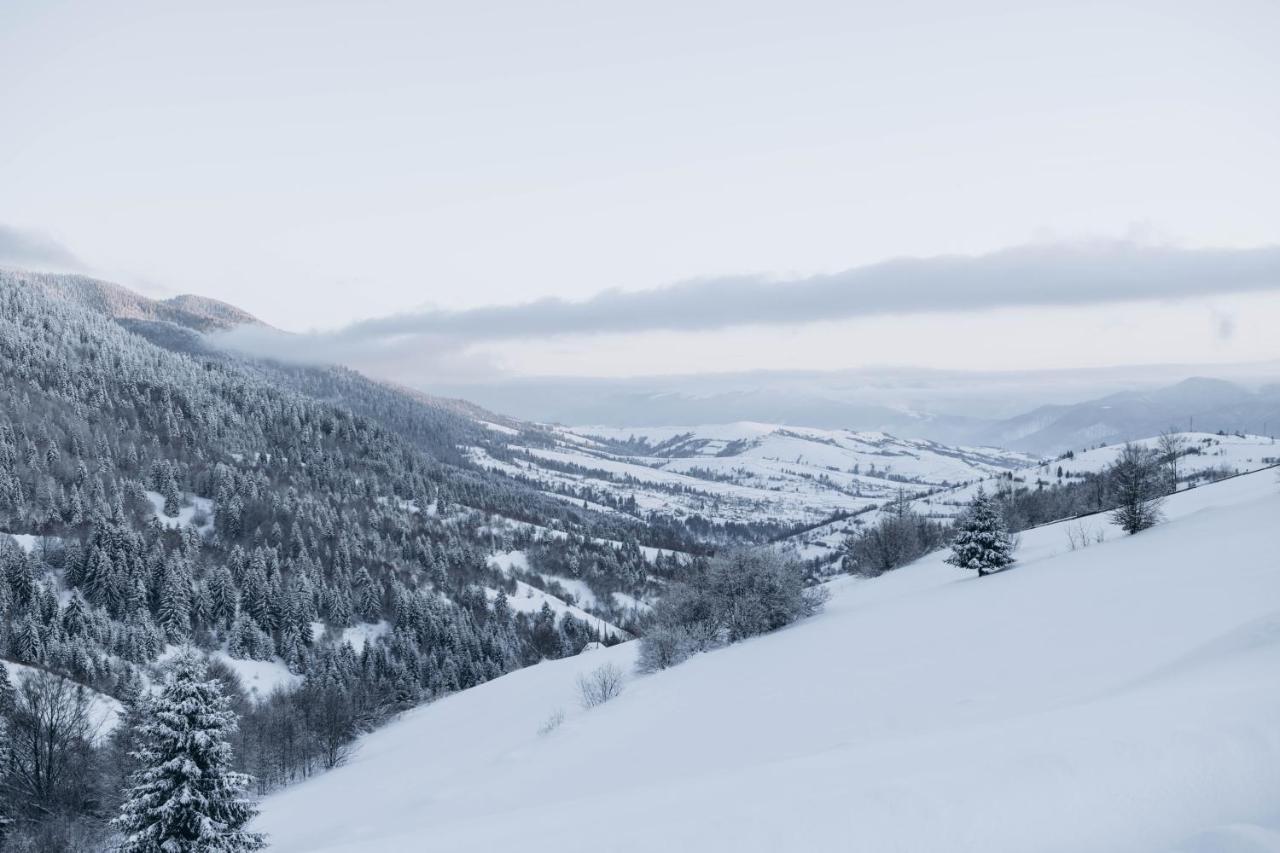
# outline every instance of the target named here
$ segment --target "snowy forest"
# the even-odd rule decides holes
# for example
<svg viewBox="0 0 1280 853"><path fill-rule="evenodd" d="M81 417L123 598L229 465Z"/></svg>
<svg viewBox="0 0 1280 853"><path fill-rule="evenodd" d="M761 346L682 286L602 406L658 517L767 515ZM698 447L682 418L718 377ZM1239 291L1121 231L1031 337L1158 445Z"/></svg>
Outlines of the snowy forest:
<svg viewBox="0 0 1280 853"><path fill-rule="evenodd" d="M351 739L398 711L537 661L575 654L589 643L615 644L625 636L567 613L515 611L505 603L517 583L486 560L495 550L529 546L536 563L584 578L604 595L616 589L641 594L647 583L691 569L673 558L644 559L640 544L697 550L689 534L588 511L465 464L456 447L493 441L467 418L339 369L272 366L204 349L186 327L168 321L120 323L88 301L74 280L6 273L0 275L0 531L22 534L30 548L0 536L0 646L9 662L9 742L32 741L27 753L10 749L12 765L3 782L4 850L91 850L115 809L131 761L130 726L116 724L108 737L96 734L93 706L108 703L124 718L154 682L165 653L187 645L241 660L282 661L297 678L260 701L250 701L231 666L211 663L239 719L233 750L236 770L252 774L257 794L334 765ZM39 722L66 700L76 712L64 730L45 732ZM59 751L59 771L48 777L26 765L45 748ZM40 689L14 689L21 673L42 679ZM364 624L377 641L361 643L347 630ZM562 532L532 542L536 528Z"/></svg>

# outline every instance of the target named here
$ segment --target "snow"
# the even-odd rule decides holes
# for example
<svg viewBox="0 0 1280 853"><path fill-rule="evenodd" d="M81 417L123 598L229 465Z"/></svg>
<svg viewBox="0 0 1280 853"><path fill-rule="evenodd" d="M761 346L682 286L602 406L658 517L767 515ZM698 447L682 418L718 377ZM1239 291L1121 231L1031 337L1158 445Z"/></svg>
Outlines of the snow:
<svg viewBox="0 0 1280 853"><path fill-rule="evenodd" d="M479 447L465 448L470 460L483 468L536 480L546 493L581 505L583 497L559 494L557 490L591 489L592 497L603 492L624 505L633 500L638 518L654 512L679 518L696 514L715 521L813 523L836 514L869 509L903 489L916 496L1039 462L1033 456L988 448L950 447L929 441L897 438L884 433L818 429L755 423L627 429L545 427L542 434L554 437L555 447L520 447L530 458L496 459ZM625 442L633 438L648 440L648 446L623 448L606 442ZM587 505L608 512L620 511L590 498Z"/></svg>
<svg viewBox="0 0 1280 853"><path fill-rule="evenodd" d="M208 654L209 658L219 661L232 670L239 680L247 696L254 701L260 701L279 689L286 689L301 683L303 677L290 671L282 659L277 657L270 661L250 660L231 657L224 651L215 651ZM183 649L184 645L169 643L155 661L161 667Z"/></svg>
<svg viewBox="0 0 1280 853"><path fill-rule="evenodd" d="M147 491L146 495L152 506L154 516L167 528L174 529L193 526L196 514L203 514L205 521L196 528L202 535L213 531L214 521L213 500L197 496L187 496L180 507L178 516L174 519L164 514L164 498L159 492Z"/></svg>
<svg viewBox="0 0 1280 853"><path fill-rule="evenodd" d="M1215 476L1256 471L1280 462L1280 447L1273 439L1259 436L1222 436L1212 433L1181 433L1188 445L1198 451L1178 458L1178 471L1181 488L1188 488L1188 477L1202 484L1212 471ZM879 507L851 518L834 521L805 531L784 541L783 548L801 559L832 560L837 557L848 536L859 527L876 523L879 519ZM1075 453L1074 458L1056 460L1013 471L1017 486L1034 488L1038 480L1048 484L1057 483L1057 469L1062 467L1065 483L1074 477L1102 472L1114 462L1123 445L1110 445ZM980 486L989 493L1008 488L1008 479L987 478L917 498L911 502L915 511L927 517L946 520L954 518L966 507ZM1152 448L1157 447L1159 438L1152 437L1134 442Z"/></svg>
<svg viewBox="0 0 1280 853"><path fill-rule="evenodd" d="M281 659L277 658L267 661L234 658L222 651L217 651L210 654L211 658L221 661L234 671L247 695L255 701L261 701L279 689L287 689L302 683L302 676L292 673Z"/></svg>
<svg viewBox="0 0 1280 853"><path fill-rule="evenodd" d="M1280 461L1280 444L1270 437L1246 435L1219 435L1212 433L1180 433L1188 449L1194 451L1178 458L1178 471L1180 479L1192 474L1224 468L1234 471L1256 470L1270 464ZM1033 470L1036 474L1052 482L1056 477L1057 470L1060 466L1067 477L1099 472L1113 463L1124 445L1117 444L1075 453L1074 458L1052 461ZM1134 442L1154 449L1158 447L1158 438L1152 437Z"/></svg>
<svg viewBox="0 0 1280 853"><path fill-rule="evenodd" d="M519 431L511 427L489 421L479 420L478 423L483 427L488 430L510 436L515 436L519 434Z"/></svg>
<svg viewBox="0 0 1280 853"><path fill-rule="evenodd" d="M527 553L522 550L498 552L489 556L489 564L509 577L515 577L522 573L532 574L541 579L544 585L555 583L560 585L564 591L572 595L578 604L585 608L594 608L598 606L597 597L584 580L549 574L535 573L530 570Z"/></svg>
<svg viewBox="0 0 1280 853"><path fill-rule="evenodd" d="M638 598L620 591L615 591L611 593L616 607L625 611L640 612L645 612L652 610L652 606Z"/></svg>
<svg viewBox="0 0 1280 853"><path fill-rule="evenodd" d="M357 654L361 653L367 644L375 641L379 638L386 635L390 632L390 624L383 619L376 623L361 623L344 629L342 636L342 641L350 644Z"/></svg>
<svg viewBox="0 0 1280 853"><path fill-rule="evenodd" d="M502 572L509 575L514 571L528 571L529 567L526 551L521 550L501 551L489 556L490 565Z"/></svg>
<svg viewBox="0 0 1280 853"><path fill-rule="evenodd" d="M22 551L28 554L33 553L39 544L46 538L31 534L7 533L0 531L0 535L5 535L11 537Z"/></svg>
<svg viewBox="0 0 1280 853"><path fill-rule="evenodd" d="M530 585L522 581L516 581L517 587L516 592L508 596L508 604L512 611L533 614L540 611L545 602L558 617L568 613L577 619L588 623L594 630L623 637L629 636L625 631L575 605L571 605L558 597ZM493 601L497 595L497 590L490 588L484 588L489 601Z"/></svg>
<svg viewBox="0 0 1280 853"><path fill-rule="evenodd" d="M533 666L411 712L365 739L348 765L265 799L257 828L270 832L276 853L364 853L427 850L631 851L674 850L1116 851L1272 849L1280 829L1280 578L1273 532L1280 510L1280 487L1273 472L1261 472L1178 494L1166 503L1167 522L1132 538L1110 529L1104 542L1070 551L1065 523L1025 532L1016 568L985 578L947 566L940 553L873 580L840 578L825 612L786 630L694 658L670 671L629 679L619 699L585 712L576 699L575 678L607 660L630 670L636 643ZM559 711L565 721L541 737L538 728Z"/></svg>

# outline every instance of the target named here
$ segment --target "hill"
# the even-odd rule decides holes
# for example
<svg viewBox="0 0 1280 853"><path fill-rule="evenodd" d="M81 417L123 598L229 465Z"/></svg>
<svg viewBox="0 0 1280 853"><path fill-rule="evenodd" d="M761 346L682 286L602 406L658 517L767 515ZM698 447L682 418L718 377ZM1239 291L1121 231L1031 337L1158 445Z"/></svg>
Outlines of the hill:
<svg viewBox="0 0 1280 853"><path fill-rule="evenodd" d="M1254 392L1232 382L1203 378L1191 378L1173 385L1142 392L1128 391L1074 404L1043 406L1021 415L982 427L974 434L984 441L1004 447L1050 455L1100 444L1109 444L1156 434L1171 427L1190 430L1262 433L1270 425L1269 435L1280 429L1280 385L1266 385Z"/></svg>
<svg viewBox="0 0 1280 853"><path fill-rule="evenodd" d="M586 712L576 706L575 678L605 660L630 668L634 644L525 669L412 712L364 740L350 764L266 799L258 827L271 833L277 853L362 853L429 850L893 850L897 851L1262 850L1280 842L1280 685L1273 676L1280 666L1280 586L1272 530L1280 511L1280 488L1273 472L1258 472L1171 497L1165 524L1129 538L1095 516L1104 541L1073 551L1063 523L1025 532L1015 568L981 580L944 564L940 553L874 580L840 579L825 613L777 633L702 655L656 675L629 677L621 697ZM560 708L564 722L544 735L538 730Z"/></svg>
<svg viewBox="0 0 1280 853"><path fill-rule="evenodd" d="M937 491L910 500L910 509L927 519L949 523L964 510L980 487L988 493L1006 495L1012 490L1024 503L1040 504L1041 518L1022 519L1023 526L1064 518L1110 506L1107 490L1094 480L1112 465L1124 445L1112 444L1089 449ZM1274 438L1254 435L1226 435L1196 432L1175 434L1183 444L1177 463L1178 489L1184 489L1280 464L1280 446ZM882 503L871 510L848 518L839 518L801 530L778 541L779 546L801 558L831 567L839 561L850 536L881 520L888 506ZM1160 437L1154 436L1134 440L1138 444L1159 453ZM1069 497L1054 504L1051 498L1065 494ZM1072 497L1071 489L1092 484L1094 488L1078 488Z"/></svg>
<svg viewBox="0 0 1280 853"><path fill-rule="evenodd" d="M236 762L259 778L260 792L312 773L324 763L314 710L324 706L334 743L341 744L399 711L545 658L572 655L592 643L621 640L627 629L577 606L595 604L610 617L618 607L612 593L641 596L672 566L655 549L693 541L677 530L658 530L630 517L583 508L467 462L461 447L485 446L492 434L472 418L336 368L294 367L242 358L199 345L201 329L238 315L198 300L158 303L91 279L0 271L0 656L29 668L49 670L121 701L139 695L178 645L192 644L216 659L241 718ZM120 753L92 749L70 736L62 741L81 769L62 778L86 782L83 790L52 790L5 766L5 844L14 849L59 849L47 831L96 838L120 788L95 788L121 768ZM562 576L566 566L581 566L584 578ZM278 736L281 719L291 726L290 738ZM529 571L512 570L516 551Z"/></svg>
<svg viewBox="0 0 1280 853"><path fill-rule="evenodd" d="M922 439L902 439L885 433L819 429L747 422L715 425L626 428L523 425L518 429L487 421L489 430L506 433L503 459L476 447L470 454L476 465L520 477L546 491L572 497L644 520L669 519L711 539L738 536L759 539L831 517L866 511L896 494L923 495L1035 463L1035 457L991 448L953 447Z"/></svg>

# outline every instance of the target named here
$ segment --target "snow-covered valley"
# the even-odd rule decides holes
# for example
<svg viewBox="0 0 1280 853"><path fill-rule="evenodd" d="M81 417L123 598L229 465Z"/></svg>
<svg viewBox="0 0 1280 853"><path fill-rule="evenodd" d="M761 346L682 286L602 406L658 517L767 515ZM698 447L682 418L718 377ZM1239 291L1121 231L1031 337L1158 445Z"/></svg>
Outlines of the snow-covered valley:
<svg viewBox="0 0 1280 853"><path fill-rule="evenodd" d="M361 853L434 850L784 850L1015 851L1270 850L1280 842L1280 583L1272 529L1280 513L1280 486L1273 471L1263 471L1177 494L1166 503L1167 522L1131 538L1108 526L1103 543L1072 549L1065 523L1024 532L1015 568L981 580L944 564L940 553L874 580L841 578L824 612L778 633L705 654L653 676L631 675L635 643L530 667L415 710L364 739L348 765L266 798L258 824L281 853ZM606 660L628 670L624 693L604 706L581 710L574 680ZM559 711L564 722L540 735Z"/></svg>
<svg viewBox="0 0 1280 853"><path fill-rule="evenodd" d="M480 466L535 481L545 490L644 518L654 514L680 519L699 516L712 523L773 523L779 525L804 525L838 514L863 512L901 491L921 496L1039 462L1034 456L991 448L953 447L925 440L902 439L880 432L828 430L757 423L625 429L601 427L543 427L526 431L507 430L511 459L497 459L480 448L471 448L471 459ZM537 436L538 441L521 442L525 435Z"/></svg>

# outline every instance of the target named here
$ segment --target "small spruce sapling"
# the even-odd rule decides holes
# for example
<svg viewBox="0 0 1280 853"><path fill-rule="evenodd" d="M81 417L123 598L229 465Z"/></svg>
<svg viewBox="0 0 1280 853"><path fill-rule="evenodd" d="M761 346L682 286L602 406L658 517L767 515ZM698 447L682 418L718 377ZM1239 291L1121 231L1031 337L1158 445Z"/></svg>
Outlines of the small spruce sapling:
<svg viewBox="0 0 1280 853"><path fill-rule="evenodd" d="M999 570L1013 563L1014 542L994 500L980 487L972 502L957 523L957 533L952 543L952 554L945 562L963 568L977 570L980 577Z"/></svg>

